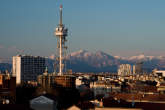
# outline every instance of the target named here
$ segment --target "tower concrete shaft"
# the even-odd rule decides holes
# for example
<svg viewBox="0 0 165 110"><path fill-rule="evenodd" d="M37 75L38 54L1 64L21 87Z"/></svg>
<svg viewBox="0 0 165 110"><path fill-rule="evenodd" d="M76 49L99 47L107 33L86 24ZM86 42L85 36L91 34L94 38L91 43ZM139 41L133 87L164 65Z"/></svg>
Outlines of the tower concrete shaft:
<svg viewBox="0 0 165 110"><path fill-rule="evenodd" d="M60 44L59 49L59 61L60 59L59 64L60 68L59 69L59 75L62 75L63 65L63 59L62 55L63 57L62 48L62 35L60 38L60 42L59 46Z"/></svg>
<svg viewBox="0 0 165 110"><path fill-rule="evenodd" d="M56 29L55 31L55 35L56 35L58 39L57 43L57 47L59 51L59 71L58 75L63 75L63 71L64 65L63 61L65 56L64 55L65 52L63 51L66 51L67 47L65 45L66 40L67 42L66 38L68 30L66 27L65 29L65 27L62 23L62 4L60 7L60 20L59 24Z"/></svg>

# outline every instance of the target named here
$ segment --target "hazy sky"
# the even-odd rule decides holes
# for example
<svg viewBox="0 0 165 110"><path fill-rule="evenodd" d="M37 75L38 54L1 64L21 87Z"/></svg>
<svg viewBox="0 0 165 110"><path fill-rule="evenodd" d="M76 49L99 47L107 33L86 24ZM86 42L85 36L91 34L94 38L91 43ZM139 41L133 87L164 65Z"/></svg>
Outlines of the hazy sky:
<svg viewBox="0 0 165 110"><path fill-rule="evenodd" d="M78 51L76 50L83 49L93 51L101 50L107 53L114 55L126 56L137 55L143 53L147 55L165 55L165 0L0 0L0 57L10 57L20 52L24 54L30 54L35 55L48 56L55 53L57 40L55 36L54 38L53 32L59 21L59 5L63 3L63 21L65 25L69 30L68 42L69 48L69 52Z"/></svg>

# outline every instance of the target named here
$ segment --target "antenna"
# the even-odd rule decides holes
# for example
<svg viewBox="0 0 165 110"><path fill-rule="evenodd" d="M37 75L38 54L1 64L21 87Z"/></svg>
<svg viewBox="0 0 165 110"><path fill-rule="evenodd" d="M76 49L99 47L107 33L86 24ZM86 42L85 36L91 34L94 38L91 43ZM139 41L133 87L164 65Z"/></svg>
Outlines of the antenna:
<svg viewBox="0 0 165 110"><path fill-rule="evenodd" d="M57 36L57 46L59 54L59 71L58 75L63 75L64 61L63 62L65 55L66 52L65 52L67 49L67 45L66 47L65 43L67 40L66 39L68 31L67 27L66 29L64 25L63 26L62 17L62 5L60 5L60 20L59 24L56 29L55 32L55 36Z"/></svg>
<svg viewBox="0 0 165 110"><path fill-rule="evenodd" d="M62 5L60 5L60 24L59 22L60 26L64 25L62 23Z"/></svg>

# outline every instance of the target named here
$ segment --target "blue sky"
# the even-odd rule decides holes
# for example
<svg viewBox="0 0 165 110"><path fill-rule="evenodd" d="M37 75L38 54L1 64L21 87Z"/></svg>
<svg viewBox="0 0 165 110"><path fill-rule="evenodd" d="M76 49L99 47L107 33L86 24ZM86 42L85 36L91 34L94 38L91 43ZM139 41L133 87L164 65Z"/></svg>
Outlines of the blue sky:
<svg viewBox="0 0 165 110"><path fill-rule="evenodd" d="M63 22L69 29L68 43L69 47L69 52L78 51L76 50L82 49L86 50L93 51L101 50L105 52L113 55L128 56L137 55L143 53L147 55L165 55L165 36L165 13L165 0L0 0L0 57L10 57L17 54L21 51L21 53L26 54L48 56L55 53L57 40L55 36L54 38L53 32L59 21L59 5L63 3Z"/></svg>

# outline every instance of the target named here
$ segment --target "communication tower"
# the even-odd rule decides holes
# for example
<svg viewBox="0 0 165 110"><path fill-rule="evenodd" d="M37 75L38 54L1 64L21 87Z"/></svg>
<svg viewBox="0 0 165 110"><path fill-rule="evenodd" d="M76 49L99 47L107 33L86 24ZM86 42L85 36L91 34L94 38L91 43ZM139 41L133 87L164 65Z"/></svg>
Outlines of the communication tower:
<svg viewBox="0 0 165 110"><path fill-rule="evenodd" d="M60 19L59 24L56 28L55 31L55 35L57 38L57 47L59 55L58 59L59 61L59 71L58 75L63 75L64 61L65 56L66 54L65 55L67 48L67 46L65 44L67 40L66 39L68 31L67 27L66 29L62 22L62 5L60 5Z"/></svg>

